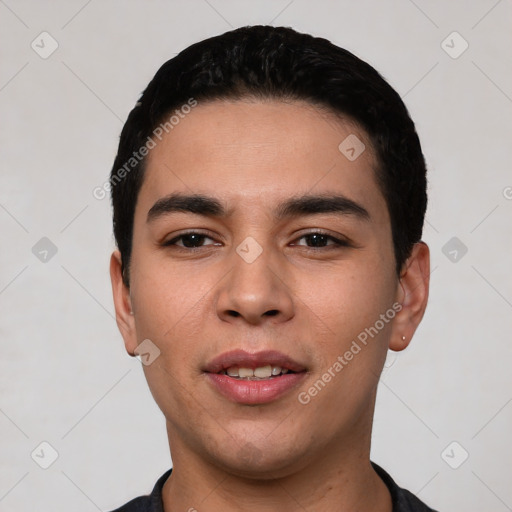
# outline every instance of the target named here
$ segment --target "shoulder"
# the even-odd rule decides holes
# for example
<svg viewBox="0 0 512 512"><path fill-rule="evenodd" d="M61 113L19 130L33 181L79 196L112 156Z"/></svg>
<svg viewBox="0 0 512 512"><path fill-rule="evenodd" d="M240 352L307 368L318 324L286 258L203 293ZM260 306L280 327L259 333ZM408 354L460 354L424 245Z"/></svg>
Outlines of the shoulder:
<svg viewBox="0 0 512 512"><path fill-rule="evenodd" d="M165 482L172 472L171 468L159 478L154 487L151 494L137 497L120 507L110 512L163 512L162 495L162 489Z"/></svg>
<svg viewBox="0 0 512 512"><path fill-rule="evenodd" d="M372 462L372 465L374 469L384 482L390 491L393 505L393 512L437 512L429 507L413 494L409 491L398 486L392 478L386 471L376 464Z"/></svg>
<svg viewBox="0 0 512 512"><path fill-rule="evenodd" d="M150 509L151 499L149 495L147 496L141 496L136 498L132 500L120 507L110 512L152 512L151 507Z"/></svg>
<svg viewBox="0 0 512 512"><path fill-rule="evenodd" d="M431 508L421 501L413 494L405 489L399 488L399 498L397 504L397 512L437 512Z"/></svg>

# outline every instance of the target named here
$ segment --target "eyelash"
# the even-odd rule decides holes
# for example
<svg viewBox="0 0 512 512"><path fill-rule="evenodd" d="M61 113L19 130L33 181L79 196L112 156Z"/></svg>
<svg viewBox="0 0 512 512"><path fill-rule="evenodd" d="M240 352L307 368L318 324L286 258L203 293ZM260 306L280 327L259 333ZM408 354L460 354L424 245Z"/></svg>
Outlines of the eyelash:
<svg viewBox="0 0 512 512"><path fill-rule="evenodd" d="M320 250L327 250L345 247L350 247L350 243L345 240L339 239L325 232L319 230L306 233L297 238L296 240L315 235L319 235L325 237L325 238L334 242L333 244L322 247L317 247L299 246L309 250L317 251ZM180 250L190 251L194 252L202 249L206 246L194 247L185 247L174 244L185 237L192 235L197 235L201 237L214 239L206 233L198 231L189 231L161 244L166 247L174 247Z"/></svg>

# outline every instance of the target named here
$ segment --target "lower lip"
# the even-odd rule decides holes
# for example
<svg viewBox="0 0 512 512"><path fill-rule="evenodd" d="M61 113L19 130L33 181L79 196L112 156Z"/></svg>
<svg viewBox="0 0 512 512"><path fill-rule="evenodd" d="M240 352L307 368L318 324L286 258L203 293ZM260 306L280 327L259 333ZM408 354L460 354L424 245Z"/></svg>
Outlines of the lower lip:
<svg viewBox="0 0 512 512"><path fill-rule="evenodd" d="M233 378L224 374L220 374L206 373L209 380L220 394L232 401L237 403L249 405L265 404L276 400L298 385L306 375L305 371L300 373L290 373L267 379L257 380L245 380Z"/></svg>

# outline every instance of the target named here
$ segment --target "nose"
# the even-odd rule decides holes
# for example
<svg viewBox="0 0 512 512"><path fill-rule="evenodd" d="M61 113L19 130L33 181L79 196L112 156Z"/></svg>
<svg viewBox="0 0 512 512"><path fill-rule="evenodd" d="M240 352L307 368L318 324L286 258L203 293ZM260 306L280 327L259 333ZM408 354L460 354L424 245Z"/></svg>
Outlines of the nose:
<svg viewBox="0 0 512 512"><path fill-rule="evenodd" d="M253 261L245 259L234 251L232 258L232 269L222 281L217 300L217 314L223 321L234 322L245 322L252 325L257 325L267 322L275 323L287 321L294 316L294 304L290 284L291 280L287 277L286 272L282 264L280 266L278 255L274 258L270 253L270 249L263 249L260 255Z"/></svg>

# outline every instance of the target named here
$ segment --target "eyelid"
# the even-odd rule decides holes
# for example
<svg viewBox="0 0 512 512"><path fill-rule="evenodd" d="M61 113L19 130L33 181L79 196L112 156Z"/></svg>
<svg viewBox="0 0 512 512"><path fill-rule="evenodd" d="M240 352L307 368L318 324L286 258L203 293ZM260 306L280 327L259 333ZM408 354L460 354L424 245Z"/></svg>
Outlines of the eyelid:
<svg viewBox="0 0 512 512"><path fill-rule="evenodd" d="M183 237L189 235L198 235L203 236L212 240L216 241L215 237L209 232L196 229L189 229L174 235L170 238L168 240L164 240L161 244L163 246L169 246L176 244L172 242L175 242L179 240ZM182 247L183 249L192 250L193 248ZM181 247L180 245L176 247ZM209 244L212 245L214 244Z"/></svg>
<svg viewBox="0 0 512 512"><path fill-rule="evenodd" d="M351 242L348 238L341 235L334 235L327 231L319 229L314 229L309 231L302 233L294 239L294 241L299 240L307 236L318 234L324 236L329 239L334 240L332 241L336 242L329 247L335 246L333 247L340 246L350 246ZM302 246L308 249L318 250L319 249L324 249L327 247L319 247L321 248Z"/></svg>
<svg viewBox="0 0 512 512"><path fill-rule="evenodd" d="M308 231L303 232L294 238L292 246L301 247L304 249L314 251L319 251L352 246L352 242L344 236L336 235L336 236L322 229L311 229ZM161 243L162 247L175 247L187 251L197 251L207 247L218 245L216 238L206 231L195 229L190 229L174 235L168 240ZM198 247L188 247L177 245L177 241L188 235L196 235L203 236L214 241L213 244L202 245ZM296 243L299 240L315 234L323 236L334 242L323 247L312 247Z"/></svg>

